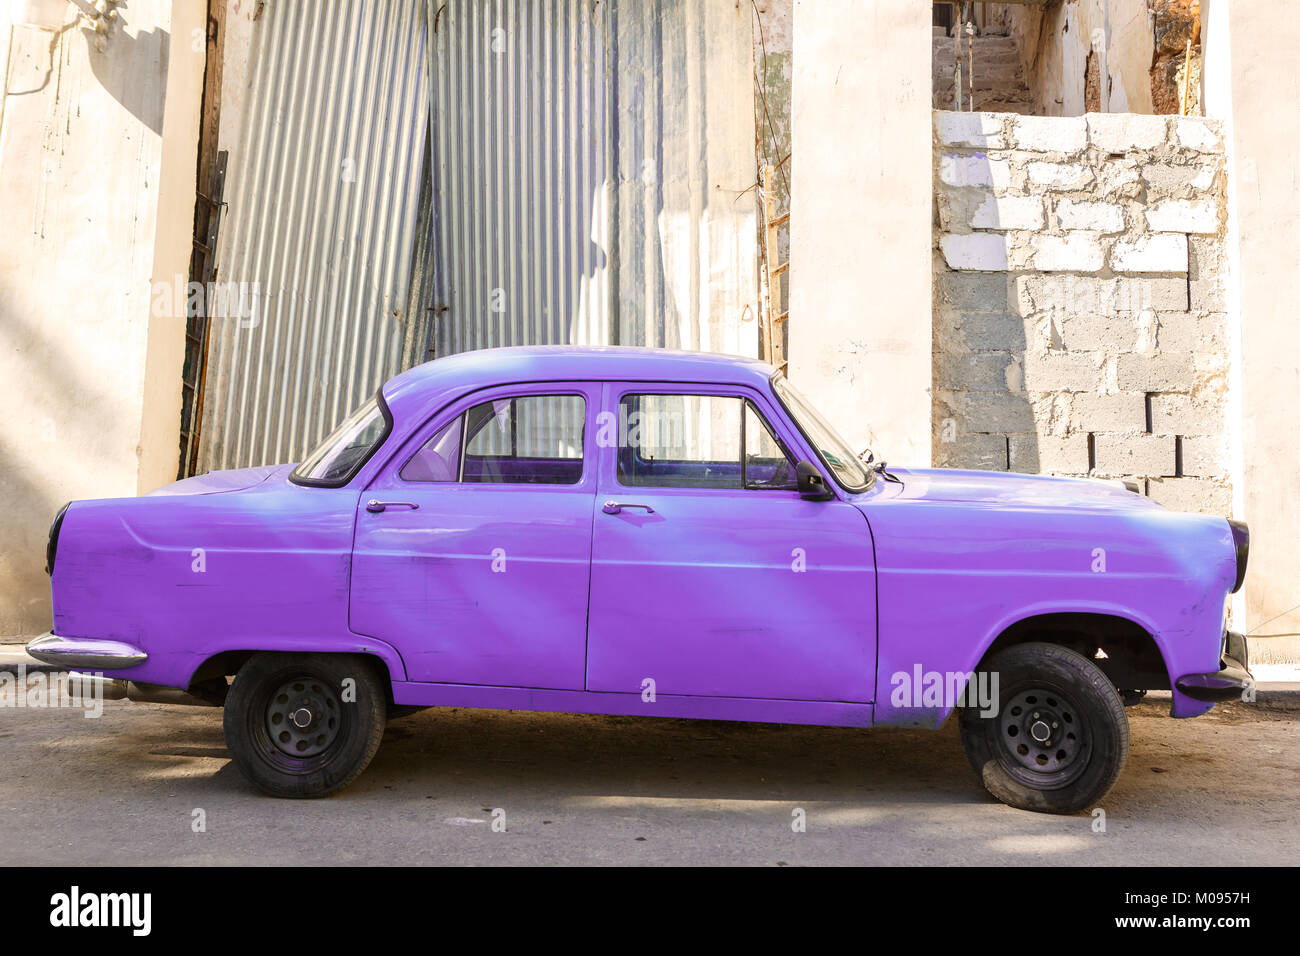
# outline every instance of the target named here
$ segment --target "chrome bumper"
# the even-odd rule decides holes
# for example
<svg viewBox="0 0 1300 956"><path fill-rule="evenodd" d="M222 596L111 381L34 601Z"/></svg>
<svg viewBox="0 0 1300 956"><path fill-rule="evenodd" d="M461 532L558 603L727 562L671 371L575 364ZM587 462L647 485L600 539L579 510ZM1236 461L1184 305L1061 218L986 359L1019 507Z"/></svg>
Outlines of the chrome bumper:
<svg viewBox="0 0 1300 956"><path fill-rule="evenodd" d="M26 651L32 657L40 661L71 669L118 670L136 666L148 660L147 652L130 645L118 641L60 637L51 632L33 640L26 645Z"/></svg>

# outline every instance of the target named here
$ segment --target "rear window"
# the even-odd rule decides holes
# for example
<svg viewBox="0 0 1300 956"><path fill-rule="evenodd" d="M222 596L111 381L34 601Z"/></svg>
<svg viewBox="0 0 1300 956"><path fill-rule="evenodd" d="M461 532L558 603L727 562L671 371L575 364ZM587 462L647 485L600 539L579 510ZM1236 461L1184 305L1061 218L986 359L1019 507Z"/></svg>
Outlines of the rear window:
<svg viewBox="0 0 1300 956"><path fill-rule="evenodd" d="M585 416L585 399L580 395L559 394L506 397L476 405L441 428L403 467L399 476L406 481L500 484L577 484L582 478Z"/></svg>

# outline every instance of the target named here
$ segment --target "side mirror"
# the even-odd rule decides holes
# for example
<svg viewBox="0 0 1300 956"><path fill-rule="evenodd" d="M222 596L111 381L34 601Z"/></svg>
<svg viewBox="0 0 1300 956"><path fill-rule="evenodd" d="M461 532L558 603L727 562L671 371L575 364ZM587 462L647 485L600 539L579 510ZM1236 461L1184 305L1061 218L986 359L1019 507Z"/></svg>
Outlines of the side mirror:
<svg viewBox="0 0 1300 956"><path fill-rule="evenodd" d="M833 498L833 494L828 487L823 476L815 465L806 460L798 462L796 466L797 488L802 497L809 500L827 500Z"/></svg>

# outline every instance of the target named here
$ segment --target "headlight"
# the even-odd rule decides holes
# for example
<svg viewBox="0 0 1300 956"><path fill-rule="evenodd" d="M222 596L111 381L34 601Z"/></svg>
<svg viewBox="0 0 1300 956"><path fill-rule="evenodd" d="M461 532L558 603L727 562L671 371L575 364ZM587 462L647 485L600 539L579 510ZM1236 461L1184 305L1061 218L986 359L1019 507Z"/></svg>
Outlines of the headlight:
<svg viewBox="0 0 1300 956"><path fill-rule="evenodd" d="M1246 523L1233 520L1228 520L1232 533L1236 556L1236 578L1231 592L1236 593L1243 585L1248 561L1250 532Z"/></svg>

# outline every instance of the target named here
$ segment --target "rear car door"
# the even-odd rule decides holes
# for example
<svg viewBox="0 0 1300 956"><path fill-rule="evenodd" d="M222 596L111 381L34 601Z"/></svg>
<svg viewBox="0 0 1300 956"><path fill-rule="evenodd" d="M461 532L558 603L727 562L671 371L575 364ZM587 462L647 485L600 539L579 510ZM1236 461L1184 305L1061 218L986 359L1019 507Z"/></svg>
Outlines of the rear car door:
<svg viewBox="0 0 1300 956"><path fill-rule="evenodd" d="M870 703L875 680L876 612L874 556L869 528L863 514L845 500L805 501L796 490L794 472L796 438L767 395L741 388L622 383L609 385L603 421L617 424L618 437L602 443L600 484L594 519L588 649L588 689L595 691L643 692L650 680L656 694Z"/></svg>
<svg viewBox="0 0 1300 956"><path fill-rule="evenodd" d="M400 651L411 681L582 690L583 682L595 467L587 448L590 418L598 405L599 386L548 383L487 389L466 397L439 415L400 450L361 496L357 513L350 598L350 625L354 631L389 642Z"/></svg>

